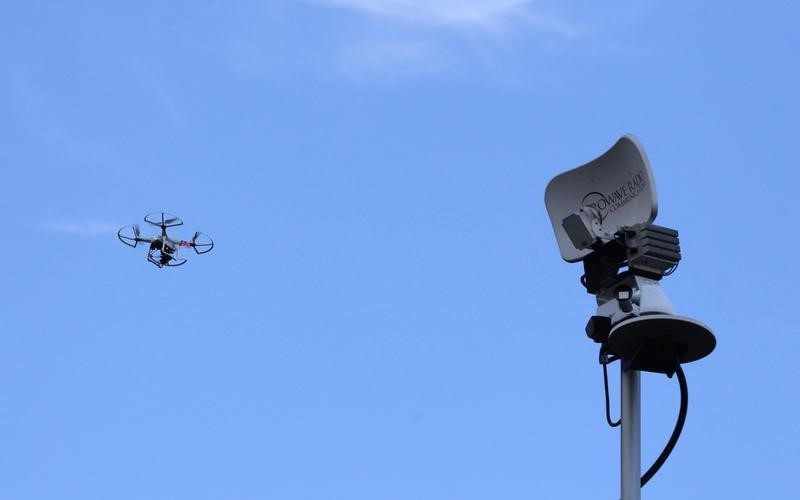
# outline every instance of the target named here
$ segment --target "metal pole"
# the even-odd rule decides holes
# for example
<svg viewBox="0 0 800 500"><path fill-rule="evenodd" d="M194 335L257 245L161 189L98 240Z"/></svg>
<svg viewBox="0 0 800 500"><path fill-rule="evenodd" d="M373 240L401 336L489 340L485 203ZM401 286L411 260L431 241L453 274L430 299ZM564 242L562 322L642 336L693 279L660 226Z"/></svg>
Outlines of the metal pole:
<svg viewBox="0 0 800 500"><path fill-rule="evenodd" d="M641 488L640 484L641 476L641 400L640 371L625 369L625 364L623 359L621 374L621 495L622 500L641 500Z"/></svg>

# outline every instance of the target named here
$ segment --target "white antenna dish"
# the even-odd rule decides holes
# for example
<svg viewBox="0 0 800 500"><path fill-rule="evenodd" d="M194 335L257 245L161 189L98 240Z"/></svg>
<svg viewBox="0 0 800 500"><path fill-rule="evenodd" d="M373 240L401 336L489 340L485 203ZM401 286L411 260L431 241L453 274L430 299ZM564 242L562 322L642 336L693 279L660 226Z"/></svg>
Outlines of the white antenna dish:
<svg viewBox="0 0 800 500"><path fill-rule="evenodd" d="M589 319L586 334L600 346L599 360L603 368L606 397L606 418L610 426L621 425L621 500L639 500L641 487L655 474L672 451L683 427L688 400L688 388L681 364L698 360L713 352L717 341L709 328L696 320L676 315L671 303L660 286L660 280L674 272L681 258L678 230L652 224L657 214L657 197L652 172L643 148L633 136L625 135L609 150L591 162L556 176L546 187L545 201L562 257L569 262L582 261L584 272L580 282L597 300L597 313ZM659 457L641 477L640 371L677 375L681 396L681 407L673 434ZM621 359L621 419L615 424L610 417L607 372L607 364Z"/></svg>
<svg viewBox="0 0 800 500"><path fill-rule="evenodd" d="M657 214L657 200L655 184L649 162L639 141L632 135L624 135L613 147L597 158L581 166L563 173L552 179L546 188L545 202L563 259L569 262L578 262L592 252L587 241L581 242L584 233L577 227L575 232L566 230L570 225L568 219L583 208L593 210L596 228L594 237L601 233L612 234L624 227L653 222Z"/></svg>

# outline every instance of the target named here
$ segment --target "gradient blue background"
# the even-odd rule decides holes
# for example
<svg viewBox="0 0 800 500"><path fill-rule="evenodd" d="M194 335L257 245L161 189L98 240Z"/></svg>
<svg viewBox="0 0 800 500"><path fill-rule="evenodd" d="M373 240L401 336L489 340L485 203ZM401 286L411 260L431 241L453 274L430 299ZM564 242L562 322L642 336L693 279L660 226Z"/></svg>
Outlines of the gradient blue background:
<svg viewBox="0 0 800 500"><path fill-rule="evenodd" d="M0 9L0 203L3 216L0 357L0 497L11 499L618 499L618 431L606 427L597 348L582 331L595 306L578 282L582 268L561 261L544 207L543 192L549 179L602 153L624 133L635 133L647 149L657 180L661 224L680 229L685 261L663 284L678 311L713 326L719 343L711 357L686 367L691 399L686 429L670 460L643 491L648 500L793 498L800 464L798 281L798 14L795 2L526 1L275 0L267 2L4 2ZM213 235L218 248L178 269L159 270L145 261L145 250L122 247L114 232L155 210L174 212L187 222L175 235L188 238L196 228ZM652 373L643 377L643 468L651 463L670 434L678 408L677 382ZM618 403L617 366L613 367L612 399Z"/></svg>

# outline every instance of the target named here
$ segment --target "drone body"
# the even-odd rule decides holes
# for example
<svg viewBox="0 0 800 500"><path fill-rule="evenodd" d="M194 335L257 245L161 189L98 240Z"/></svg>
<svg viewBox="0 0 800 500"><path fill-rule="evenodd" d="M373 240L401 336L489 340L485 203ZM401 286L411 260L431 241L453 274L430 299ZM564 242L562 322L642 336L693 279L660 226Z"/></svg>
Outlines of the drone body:
<svg viewBox="0 0 800 500"><path fill-rule="evenodd" d="M187 247L193 248L198 255L208 253L214 246L213 240L207 235L197 231L190 241L174 239L167 234L167 228L183 225L181 219L171 214L163 212L153 212L146 215L144 219L147 223L157 226L161 229L161 234L153 237L142 237L138 225L131 225L125 226L118 231L118 237L122 243L134 248L140 243L148 243L148 249L147 260L160 268L165 267L176 267L186 263L186 259L177 256L178 251L182 248Z"/></svg>

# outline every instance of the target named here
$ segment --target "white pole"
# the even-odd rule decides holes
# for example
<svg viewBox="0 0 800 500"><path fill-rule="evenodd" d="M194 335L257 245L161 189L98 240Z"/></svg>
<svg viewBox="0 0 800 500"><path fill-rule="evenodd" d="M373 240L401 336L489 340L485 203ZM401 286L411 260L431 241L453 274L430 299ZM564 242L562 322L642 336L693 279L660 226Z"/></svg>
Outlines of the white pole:
<svg viewBox="0 0 800 500"><path fill-rule="evenodd" d="M621 374L621 495L622 500L641 500L641 488L640 484L641 476L641 401L640 372L635 370L627 370L623 359Z"/></svg>

